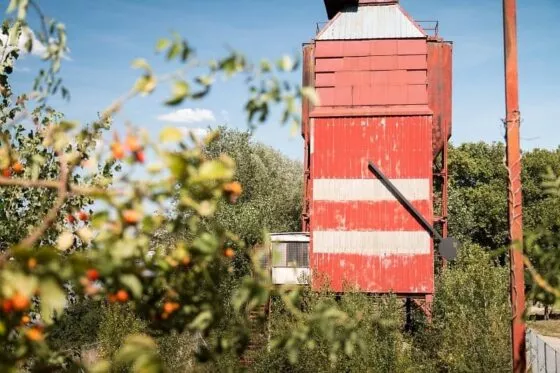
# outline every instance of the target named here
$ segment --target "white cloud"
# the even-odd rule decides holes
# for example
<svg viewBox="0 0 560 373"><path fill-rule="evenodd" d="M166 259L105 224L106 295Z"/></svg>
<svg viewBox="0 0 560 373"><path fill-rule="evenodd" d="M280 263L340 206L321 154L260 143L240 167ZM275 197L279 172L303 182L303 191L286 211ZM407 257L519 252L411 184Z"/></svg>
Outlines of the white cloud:
<svg viewBox="0 0 560 373"><path fill-rule="evenodd" d="M36 56L43 57L47 54L47 50L46 46L39 41L31 29L29 33L23 32L20 36L16 46L8 46L8 36L0 33L0 40L5 48L9 48L10 51L16 48L20 50L22 54L28 54L27 50L25 46L31 37L32 45L31 54Z"/></svg>
<svg viewBox="0 0 560 373"><path fill-rule="evenodd" d="M0 33L0 40L2 43L4 49L6 48L10 51L17 48L22 55L29 54L40 57L47 57L47 47L38 39L33 31L29 29L28 31L22 32L20 36L16 46L8 46L8 36ZM32 43L32 47L30 53L27 52L26 44L31 37ZM68 53L63 53L62 58L66 60L71 61L72 59L66 54ZM66 50L69 51L69 49Z"/></svg>
<svg viewBox="0 0 560 373"><path fill-rule="evenodd" d="M209 110L196 108L195 109L185 108L187 109L182 109L169 113L160 115L156 118L159 120L175 123L188 123L207 122L211 122L215 121L215 117L213 112Z"/></svg>

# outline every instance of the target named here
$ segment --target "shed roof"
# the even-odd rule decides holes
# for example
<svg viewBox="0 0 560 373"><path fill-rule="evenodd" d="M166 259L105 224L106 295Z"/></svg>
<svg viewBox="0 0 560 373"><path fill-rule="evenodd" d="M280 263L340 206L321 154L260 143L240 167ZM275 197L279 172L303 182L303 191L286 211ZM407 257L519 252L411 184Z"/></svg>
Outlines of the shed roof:
<svg viewBox="0 0 560 373"><path fill-rule="evenodd" d="M348 6L336 15L317 35L316 40L345 40L368 39L418 38L422 38L426 37L426 33L410 18L398 4L393 4L389 5L367 6Z"/></svg>

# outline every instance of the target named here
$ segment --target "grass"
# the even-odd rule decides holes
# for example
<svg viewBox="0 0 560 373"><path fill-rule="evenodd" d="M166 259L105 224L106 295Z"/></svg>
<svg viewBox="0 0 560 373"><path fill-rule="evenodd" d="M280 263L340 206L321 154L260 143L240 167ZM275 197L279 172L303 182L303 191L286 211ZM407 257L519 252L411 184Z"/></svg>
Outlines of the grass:
<svg viewBox="0 0 560 373"><path fill-rule="evenodd" d="M527 327L535 329L539 333L546 336L556 337L560 338L560 320L555 319L551 320L543 320L527 321Z"/></svg>

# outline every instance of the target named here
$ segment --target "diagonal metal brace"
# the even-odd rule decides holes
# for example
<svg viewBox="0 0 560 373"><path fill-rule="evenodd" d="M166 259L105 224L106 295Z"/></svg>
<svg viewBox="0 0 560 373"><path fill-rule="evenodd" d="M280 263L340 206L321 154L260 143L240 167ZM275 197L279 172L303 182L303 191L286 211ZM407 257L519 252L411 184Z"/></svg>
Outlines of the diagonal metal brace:
<svg viewBox="0 0 560 373"><path fill-rule="evenodd" d="M384 185L418 222L421 225L427 230L438 243L444 239L422 215L398 189L382 172L381 170L370 161L368 164L368 168Z"/></svg>

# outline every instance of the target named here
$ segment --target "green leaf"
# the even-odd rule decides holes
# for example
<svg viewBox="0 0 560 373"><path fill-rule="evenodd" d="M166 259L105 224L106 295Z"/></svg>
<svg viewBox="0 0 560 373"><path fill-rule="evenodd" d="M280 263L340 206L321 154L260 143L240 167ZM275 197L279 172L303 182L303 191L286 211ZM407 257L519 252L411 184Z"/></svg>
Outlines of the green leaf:
<svg viewBox="0 0 560 373"><path fill-rule="evenodd" d="M169 60L173 59L178 56L181 51L181 46L180 42L174 42L169 50L167 54L167 59Z"/></svg>
<svg viewBox="0 0 560 373"><path fill-rule="evenodd" d="M171 172L174 177L178 178L182 177L182 175L185 169L185 164L183 159L179 155L173 154L166 154L165 159L167 166Z"/></svg>
<svg viewBox="0 0 560 373"><path fill-rule="evenodd" d="M260 64L261 67L261 71L267 73L265 72L270 72L272 70L272 66L270 62L271 61L266 60L262 60Z"/></svg>
<svg viewBox="0 0 560 373"><path fill-rule="evenodd" d="M124 259L132 257L135 253L136 249L135 245L131 242L127 241L123 241L121 240L116 243L113 248L110 252L113 258L118 259Z"/></svg>
<svg viewBox="0 0 560 373"><path fill-rule="evenodd" d="M279 69L283 71L292 71L295 65L295 63L291 57L287 55L285 55L279 60L278 65Z"/></svg>
<svg viewBox="0 0 560 373"><path fill-rule="evenodd" d="M171 43L172 42L168 39L162 38L158 40L156 44L156 52L160 52L168 47Z"/></svg>
<svg viewBox="0 0 560 373"><path fill-rule="evenodd" d="M9 6L8 7L6 11L7 14L11 13L17 8L19 1L20 0L10 0Z"/></svg>
<svg viewBox="0 0 560 373"><path fill-rule="evenodd" d="M124 274L119 277L120 282L128 288L132 293L134 297L139 298L141 297L143 288L141 283L136 276L129 274Z"/></svg>
<svg viewBox="0 0 560 373"><path fill-rule="evenodd" d="M146 95L152 92L155 88L157 84L157 81L155 77L151 75L145 75L137 79L135 84L134 89L138 92L144 95Z"/></svg>
<svg viewBox="0 0 560 373"><path fill-rule="evenodd" d="M151 72L151 68L147 61L143 58L138 58L134 60L133 61L131 65L131 66L136 69L143 69L147 71L147 72Z"/></svg>
<svg viewBox="0 0 560 373"><path fill-rule="evenodd" d="M136 334L137 335L131 335L126 338L123 345L117 352L115 356L115 361L128 365L132 363L133 367L132 372L162 372L161 362L158 358L157 353L157 346L153 339L148 336ZM140 358L140 364L136 363ZM143 367L148 368L147 370L142 369Z"/></svg>
<svg viewBox="0 0 560 373"><path fill-rule="evenodd" d="M66 303L66 294L56 281L52 278L42 279L42 280L39 286L40 292L40 311L42 320L49 324L53 322L53 316L55 313L59 316Z"/></svg>
<svg viewBox="0 0 560 373"><path fill-rule="evenodd" d="M79 122L76 121L64 120L60 122L59 127L61 130L65 131L69 131L74 129L78 127L79 126Z"/></svg>
<svg viewBox="0 0 560 373"><path fill-rule="evenodd" d="M103 211L94 214L91 219L91 223L93 227L98 229L100 228L108 221L109 217L109 213L107 211Z"/></svg>
<svg viewBox="0 0 560 373"><path fill-rule="evenodd" d="M190 93L190 88L189 84L185 81L181 80L177 80L173 82L172 93L172 97L164 103L167 105L177 105L184 101L184 100Z"/></svg>
<svg viewBox="0 0 560 373"><path fill-rule="evenodd" d="M205 232L195 239L192 244L194 249L198 249L201 253L205 254L210 255L214 254L218 248L218 244L217 237Z"/></svg>
<svg viewBox="0 0 560 373"><path fill-rule="evenodd" d="M214 82L214 77L211 75L203 75L198 77L197 77L196 81L200 84L204 86L211 86Z"/></svg>
<svg viewBox="0 0 560 373"><path fill-rule="evenodd" d="M15 22L11 28L10 27L9 33L8 44L13 46L17 45L20 35L20 30L21 26L20 22Z"/></svg>
<svg viewBox="0 0 560 373"><path fill-rule="evenodd" d="M198 314L193 321L189 324L189 328L199 330L204 330L208 328L211 323L213 319L213 315L212 315L211 311L206 310Z"/></svg>
<svg viewBox="0 0 560 373"><path fill-rule="evenodd" d="M315 106L319 105L319 97L314 87L307 86L301 88L301 95L305 98L309 100L311 104Z"/></svg>
<svg viewBox="0 0 560 373"><path fill-rule="evenodd" d="M175 127L165 127L160 133L160 141L165 143L166 142L176 142L180 141L183 136L182 132L177 128Z"/></svg>
<svg viewBox="0 0 560 373"><path fill-rule="evenodd" d="M110 373L111 369L111 365L109 361L105 360L101 360L96 362L95 361L94 365L89 367L88 372L91 373Z"/></svg>
<svg viewBox="0 0 560 373"><path fill-rule="evenodd" d="M28 38L27 36L27 41L25 42L24 47L27 53L31 53L31 52L33 48L33 37L28 33L27 32Z"/></svg>
<svg viewBox="0 0 560 373"><path fill-rule="evenodd" d="M26 16L29 0L19 0L18 9L18 14L17 16L19 20L24 20Z"/></svg>
<svg viewBox="0 0 560 373"><path fill-rule="evenodd" d="M198 174L196 177L193 177L193 181L199 181L222 180L228 180L234 177L234 172L233 168L228 167L222 162L216 160L212 160L204 163L200 166Z"/></svg>
<svg viewBox="0 0 560 373"><path fill-rule="evenodd" d="M22 273L17 273L6 270L2 270L4 271L0 272L1 279L0 283L2 284L1 293L6 296L10 296L16 291L30 299L37 287L38 283L38 279L33 276L27 276Z"/></svg>

